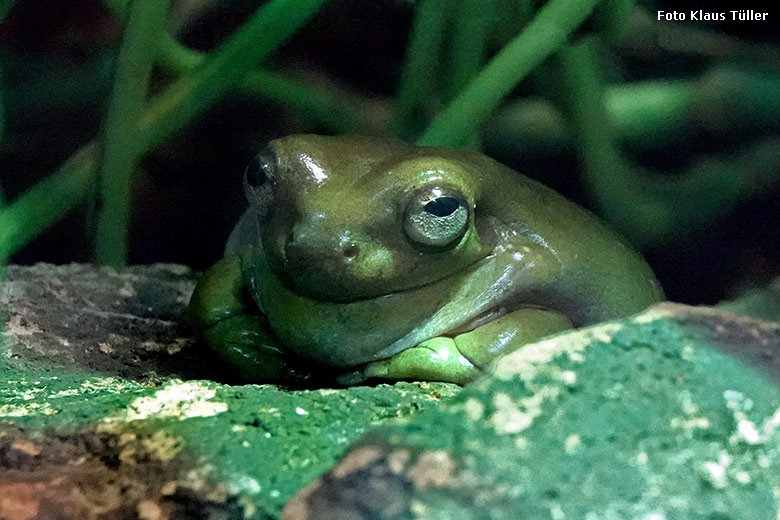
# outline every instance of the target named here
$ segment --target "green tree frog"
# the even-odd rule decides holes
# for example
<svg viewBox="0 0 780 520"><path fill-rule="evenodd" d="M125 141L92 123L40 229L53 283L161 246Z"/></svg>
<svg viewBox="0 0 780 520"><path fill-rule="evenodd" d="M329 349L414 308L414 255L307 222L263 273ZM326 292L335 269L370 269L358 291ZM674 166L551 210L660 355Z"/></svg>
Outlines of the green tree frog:
<svg viewBox="0 0 780 520"><path fill-rule="evenodd" d="M357 136L296 135L275 140L246 168L244 184L249 207L232 232L224 257L199 280L188 309L193 324L213 351L246 381L292 383L320 373L337 376L342 383L356 383L368 378L436 380L465 384L484 372L499 356L542 337L568 329L633 314L664 297L649 265L592 215L550 189L474 151L416 146L397 141Z"/></svg>

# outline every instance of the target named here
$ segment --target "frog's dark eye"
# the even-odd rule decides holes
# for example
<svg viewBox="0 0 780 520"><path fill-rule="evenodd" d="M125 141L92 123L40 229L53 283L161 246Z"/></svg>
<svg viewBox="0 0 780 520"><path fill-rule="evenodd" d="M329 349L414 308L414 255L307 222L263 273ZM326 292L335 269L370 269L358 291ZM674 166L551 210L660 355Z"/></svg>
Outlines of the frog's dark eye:
<svg viewBox="0 0 780 520"><path fill-rule="evenodd" d="M438 217L446 217L453 214L460 206L460 201L458 198L450 196L442 196L432 200L425 205L424 210L431 214Z"/></svg>
<svg viewBox="0 0 780 520"><path fill-rule="evenodd" d="M416 245L437 250L444 250L455 246L463 236L467 228L469 213L468 204L462 195L446 188L436 187L420 191L412 199L406 209L404 217L404 229L408 238Z"/></svg>
<svg viewBox="0 0 780 520"><path fill-rule="evenodd" d="M262 152L252 159L245 170L244 177L245 186L250 189L256 189L261 187L266 184L273 175L273 170L275 162L273 154L269 152Z"/></svg>
<svg viewBox="0 0 780 520"><path fill-rule="evenodd" d="M267 214L271 205L273 194L272 186L274 182L274 178L277 161L276 156L271 150L263 151L251 160L244 173L244 191L252 209L259 218L263 219Z"/></svg>

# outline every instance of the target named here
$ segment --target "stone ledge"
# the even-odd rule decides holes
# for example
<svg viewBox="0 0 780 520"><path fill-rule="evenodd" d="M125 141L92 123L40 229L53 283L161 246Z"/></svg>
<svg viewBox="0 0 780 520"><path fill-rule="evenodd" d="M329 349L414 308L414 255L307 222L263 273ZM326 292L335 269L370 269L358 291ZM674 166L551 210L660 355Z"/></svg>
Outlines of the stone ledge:
<svg viewBox="0 0 780 520"><path fill-rule="evenodd" d="M278 518L286 502L284 517L291 520L330 518L400 519L426 515L452 519L503 518L586 518L679 518L720 517L775 520L779 512L780 466L780 325L713 309L662 304L632 318L567 333L529 345L499 361L494 373L461 391L452 385L416 383L290 392L270 385L230 385L188 336L180 321L196 275L182 266L133 267L122 271L83 265L41 266L9 267L0 294L0 308L6 323L0 370L0 518L23 520L39 517L78 518L104 517L173 518Z"/></svg>

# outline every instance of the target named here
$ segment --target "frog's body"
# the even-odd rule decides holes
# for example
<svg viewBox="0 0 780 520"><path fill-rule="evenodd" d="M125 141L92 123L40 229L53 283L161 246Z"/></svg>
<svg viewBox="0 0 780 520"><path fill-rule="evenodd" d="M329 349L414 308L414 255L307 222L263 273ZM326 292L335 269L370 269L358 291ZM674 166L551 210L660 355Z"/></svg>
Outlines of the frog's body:
<svg viewBox="0 0 780 520"><path fill-rule="evenodd" d="M196 290L190 307L194 320L214 349L251 379L282 380L290 377L290 358L352 374L355 381L366 377L415 378L467 382L503 353L553 332L632 314L661 299L663 294L647 264L591 215L553 191L474 151L418 147L399 142L355 136L329 137L302 135L274 140L248 180L250 207L235 229L222 262L206 274Z"/></svg>

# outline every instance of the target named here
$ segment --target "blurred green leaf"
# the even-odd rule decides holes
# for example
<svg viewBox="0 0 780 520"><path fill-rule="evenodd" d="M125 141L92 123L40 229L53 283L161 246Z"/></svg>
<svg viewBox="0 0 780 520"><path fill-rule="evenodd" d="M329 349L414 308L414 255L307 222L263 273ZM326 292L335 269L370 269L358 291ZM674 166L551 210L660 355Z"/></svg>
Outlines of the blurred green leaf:
<svg viewBox="0 0 780 520"><path fill-rule="evenodd" d="M327 0L273 0L260 8L226 43L209 55L209 59L193 73L181 78L167 89L145 110L139 126L139 153L147 152L175 133L209 107L223 95L313 16ZM53 175L37 184L0 211L0 257L9 257L47 228L71 211L91 193L96 162L95 143L89 143L69 158Z"/></svg>
<svg viewBox="0 0 780 520"><path fill-rule="evenodd" d="M345 133L358 131L368 125L365 114L340 97L332 88L325 88L289 78L282 74L258 68L249 72L235 87L243 93L275 102L288 109L296 111L303 117L315 120L337 133ZM191 49L180 43L167 33L163 38L160 59L161 65L170 72L177 75L190 73L202 65L208 58L208 54Z"/></svg>
<svg viewBox="0 0 780 520"><path fill-rule="evenodd" d="M144 108L149 80L162 36L169 4L168 0L135 0L130 7L129 16L117 62L112 95L103 130L98 182L98 208L94 260L99 263L120 267L126 263L130 212L130 191L133 171L140 153L144 151L139 145L138 132L138 121Z"/></svg>
<svg viewBox="0 0 780 520"><path fill-rule="evenodd" d="M565 44L571 33L587 20L600 0L550 0L537 13L533 20L489 62L458 96L448 105L428 127L418 140L418 144L426 146L463 146L480 125L527 74Z"/></svg>
<svg viewBox="0 0 780 520"><path fill-rule="evenodd" d="M209 56L209 60L197 71L178 80L153 102L141 120L142 141L147 149L156 146L183 127L215 102L240 80L246 73L271 54L275 49L289 38L325 4L327 0L273 0L263 5L225 44Z"/></svg>
<svg viewBox="0 0 780 520"><path fill-rule="evenodd" d="M3 70L2 63L0 63L0 149L1 151L5 140L6 126L5 92L3 77ZM2 185L0 182L0 209L4 206L5 199Z"/></svg>
<svg viewBox="0 0 780 520"><path fill-rule="evenodd" d="M637 245L646 247L662 243L714 220L746 197L780 183L780 138L772 136L745 147L734 155L700 157L689 169L674 177L666 177L640 167L628 160L618 145L605 103L605 91L593 41L575 46L568 45L559 51L556 57L564 104L590 192L602 215ZM692 98L684 90L682 101ZM756 82L766 88L770 83ZM767 110L772 104L764 104Z"/></svg>
<svg viewBox="0 0 780 520"><path fill-rule="evenodd" d="M407 47L406 55L401 74L400 83L397 90L393 122L396 135L405 139L413 139L423 128L427 121L426 110L434 94L437 90L441 58L441 50L445 21L445 12L448 0L421 0L417 5L412 29Z"/></svg>
<svg viewBox="0 0 780 520"><path fill-rule="evenodd" d="M0 22L5 19L11 8L13 4L13 0L0 0Z"/></svg>

